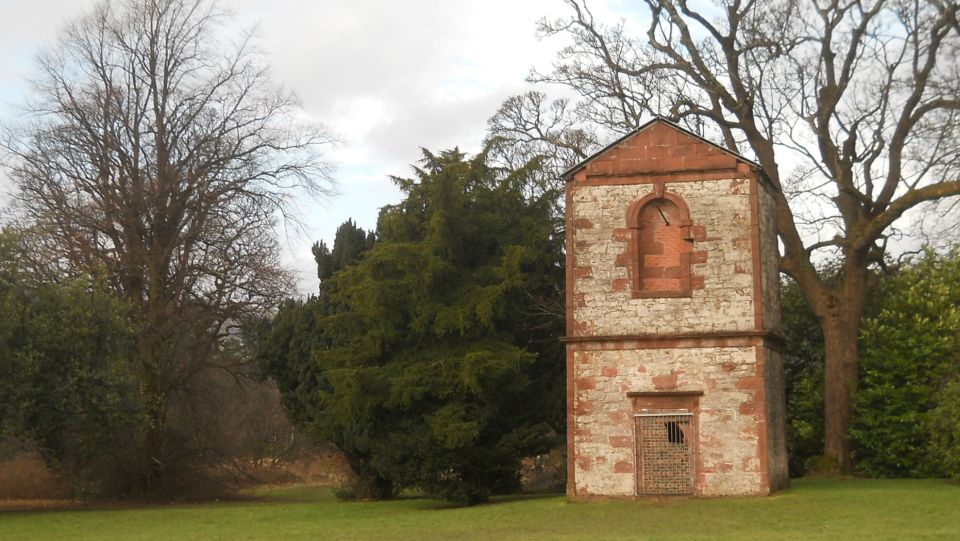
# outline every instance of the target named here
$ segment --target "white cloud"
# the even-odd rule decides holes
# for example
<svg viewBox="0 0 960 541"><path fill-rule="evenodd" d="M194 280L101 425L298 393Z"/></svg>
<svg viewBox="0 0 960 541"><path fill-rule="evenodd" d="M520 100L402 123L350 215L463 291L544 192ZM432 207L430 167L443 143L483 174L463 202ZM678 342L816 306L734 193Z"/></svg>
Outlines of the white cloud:
<svg viewBox="0 0 960 541"><path fill-rule="evenodd" d="M478 151L488 119L507 96L525 90L524 79L532 65L548 67L559 44L556 40L536 41L535 24L540 17L567 13L563 3L551 0L520 1L496 0L413 0L395 3L382 0L235 0L227 4L241 26L257 25L261 49L268 56L275 82L299 94L309 117L328 125L344 141L328 155L336 165L340 195L332 200L303 203L301 212L307 229L303 235L290 235L284 259L304 277L303 291L315 291L313 261L308 248L315 239L332 240L336 227L351 216L364 228L374 228L379 207L399 201L400 195L388 179L389 174L408 175L408 165L420 157L419 147L437 150L457 146L466 151ZM67 22L96 3L92 0L32 0L28 2L0 0L0 102L19 102L27 91L21 79L30 73L31 59ZM597 6L597 15L611 21L602 5Z"/></svg>

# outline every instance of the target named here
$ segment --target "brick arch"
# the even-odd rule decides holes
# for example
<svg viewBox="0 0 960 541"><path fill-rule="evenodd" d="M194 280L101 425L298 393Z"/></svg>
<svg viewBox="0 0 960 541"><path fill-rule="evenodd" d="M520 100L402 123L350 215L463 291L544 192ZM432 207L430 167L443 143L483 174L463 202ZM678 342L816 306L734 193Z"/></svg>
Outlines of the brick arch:
<svg viewBox="0 0 960 541"><path fill-rule="evenodd" d="M627 223L630 233L632 292L634 298L687 297L692 295L691 265L694 239L688 206L679 194L664 191L661 185L654 192L632 203L627 210Z"/></svg>
<svg viewBox="0 0 960 541"><path fill-rule="evenodd" d="M681 213L686 227L690 227L689 209L686 203L680 195L666 191L659 187L654 193L649 194L634 202L628 207L627 214L627 223L629 228L636 228L638 224L640 213L646 207L652 203L659 200L665 200L677 206Z"/></svg>

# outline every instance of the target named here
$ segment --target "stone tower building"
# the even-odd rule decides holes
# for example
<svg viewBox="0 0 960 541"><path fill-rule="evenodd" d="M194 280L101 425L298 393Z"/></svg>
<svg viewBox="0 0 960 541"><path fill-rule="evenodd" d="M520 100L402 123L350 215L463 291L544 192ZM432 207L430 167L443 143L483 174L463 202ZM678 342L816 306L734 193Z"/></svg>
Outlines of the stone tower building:
<svg viewBox="0 0 960 541"><path fill-rule="evenodd" d="M566 172L567 287L568 495L575 499L675 494L711 496L768 494L788 484L785 432L777 239L775 229L774 188L766 183L755 163L709 142L668 121L656 118Z"/></svg>

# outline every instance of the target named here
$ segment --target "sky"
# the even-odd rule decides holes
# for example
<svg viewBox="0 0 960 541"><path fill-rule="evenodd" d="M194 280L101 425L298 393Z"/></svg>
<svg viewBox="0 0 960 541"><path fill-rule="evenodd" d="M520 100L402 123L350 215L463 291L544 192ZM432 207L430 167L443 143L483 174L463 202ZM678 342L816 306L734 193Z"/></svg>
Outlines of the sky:
<svg viewBox="0 0 960 541"><path fill-rule="evenodd" d="M457 146L468 153L479 150L488 119L508 96L530 89L525 78L533 66L546 70L563 44L562 38L537 39L536 20L566 15L562 0L233 0L221 2L233 12L236 26L256 26L260 49L268 56L274 82L297 93L308 116L326 126L341 142L324 156L334 165L337 195L319 200L301 198L299 212L303 228L285 228L279 232L284 247L283 262L298 275L300 293L316 292L317 282L310 246L320 238L331 244L337 226L352 217L364 229L374 229L379 208L399 201L401 196L389 180L389 175L407 175L423 149L440 150ZM95 0L0 0L0 120L16 114L16 106L26 98L37 54L50 46L65 24L93 8ZM600 20L617 21L626 0L592 1L591 7ZM10 184L0 171L0 205L8 200Z"/></svg>

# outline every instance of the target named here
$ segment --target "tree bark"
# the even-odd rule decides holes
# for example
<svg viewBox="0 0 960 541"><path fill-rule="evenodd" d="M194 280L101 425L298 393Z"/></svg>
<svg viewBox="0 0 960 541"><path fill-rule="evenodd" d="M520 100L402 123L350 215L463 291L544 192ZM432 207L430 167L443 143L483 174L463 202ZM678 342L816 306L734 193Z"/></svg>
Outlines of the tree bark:
<svg viewBox="0 0 960 541"><path fill-rule="evenodd" d="M847 310L838 310L823 320L822 326L825 348L825 404L824 467L837 473L846 474L852 473L853 469L851 440L849 430L854 414L854 398L857 390L858 374L858 356L857 341L859 329L859 314L854 321L849 319L842 314Z"/></svg>
<svg viewBox="0 0 960 541"><path fill-rule="evenodd" d="M861 254L848 254L839 283L825 292L821 289L819 301L812 303L823 333L825 353L824 377L825 381L825 405L824 461L822 468L834 473L851 474L854 470L851 439L849 431L855 415L854 406L859 377L858 341L862 315L869 289L867 263ZM806 292L811 299L813 292Z"/></svg>

